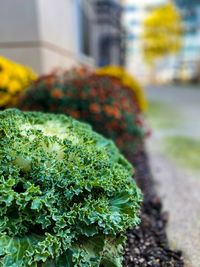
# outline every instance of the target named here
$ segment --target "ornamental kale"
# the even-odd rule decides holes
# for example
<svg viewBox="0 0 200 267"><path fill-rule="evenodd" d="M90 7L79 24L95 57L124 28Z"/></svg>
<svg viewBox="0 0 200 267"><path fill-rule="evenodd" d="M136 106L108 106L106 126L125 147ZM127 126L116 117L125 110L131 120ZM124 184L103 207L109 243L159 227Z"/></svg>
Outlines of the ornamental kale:
<svg viewBox="0 0 200 267"><path fill-rule="evenodd" d="M121 256L124 243L124 230L139 223L138 212L141 201L141 194L132 178L132 167L120 153L113 143L92 131L90 126L63 115L48 114L33 112L23 112L13 109L0 112L0 257L0 266L11 267L33 266L38 267L120 267L122 260Z"/></svg>

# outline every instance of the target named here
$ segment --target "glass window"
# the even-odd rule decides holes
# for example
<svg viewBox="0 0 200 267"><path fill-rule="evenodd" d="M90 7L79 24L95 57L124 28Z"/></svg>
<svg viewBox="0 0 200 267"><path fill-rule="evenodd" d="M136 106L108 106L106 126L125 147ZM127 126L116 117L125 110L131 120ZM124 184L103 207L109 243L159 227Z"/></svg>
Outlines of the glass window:
<svg viewBox="0 0 200 267"><path fill-rule="evenodd" d="M90 51L90 23L89 18L85 9L83 6L80 6L80 20L81 38L81 52L84 54L89 56L91 54Z"/></svg>
<svg viewBox="0 0 200 267"><path fill-rule="evenodd" d="M133 5L128 5L124 7L124 11L127 12L133 12L137 10L137 7Z"/></svg>
<svg viewBox="0 0 200 267"><path fill-rule="evenodd" d="M135 20L131 20L130 23L130 25L134 26L139 25L139 21Z"/></svg>
<svg viewBox="0 0 200 267"><path fill-rule="evenodd" d="M136 37L134 34L130 33L128 34L127 35L127 40L130 41L134 40Z"/></svg>

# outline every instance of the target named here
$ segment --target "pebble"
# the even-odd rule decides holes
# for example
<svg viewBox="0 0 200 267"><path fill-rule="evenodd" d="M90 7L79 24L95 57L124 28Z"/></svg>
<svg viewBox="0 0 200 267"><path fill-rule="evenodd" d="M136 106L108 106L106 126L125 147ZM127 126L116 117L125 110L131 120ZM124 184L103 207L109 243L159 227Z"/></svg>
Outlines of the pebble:
<svg viewBox="0 0 200 267"><path fill-rule="evenodd" d="M127 233L127 247L124 252L124 260L123 267L183 267L184 265L182 254L180 251L172 251L169 247L166 232L166 226L168 215L167 213L162 211L162 204L160 199L157 195L154 189L154 184L149 167L148 162L148 158L146 154L145 148L142 144L140 152L135 155L130 153L127 157L133 164L135 168L136 172L135 178L137 183L143 191L144 197L144 201L141 213L141 224L133 229L129 230Z"/></svg>

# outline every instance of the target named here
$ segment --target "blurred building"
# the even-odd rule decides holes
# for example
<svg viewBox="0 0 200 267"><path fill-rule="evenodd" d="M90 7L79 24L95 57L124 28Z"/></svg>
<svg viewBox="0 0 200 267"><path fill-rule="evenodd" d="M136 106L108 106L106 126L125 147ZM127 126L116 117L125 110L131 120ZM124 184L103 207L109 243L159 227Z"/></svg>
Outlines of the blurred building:
<svg viewBox="0 0 200 267"><path fill-rule="evenodd" d="M151 10L166 1L164 0L145 0L141 1L135 0L123 0L123 9L124 13L123 18L123 24L126 30L127 35L126 36L126 46L127 50L126 55L126 67L130 73L137 77L141 81L146 82L149 78L149 71L148 67L145 63L142 53L142 43L141 36L143 32L143 23L145 19L148 15Z"/></svg>
<svg viewBox="0 0 200 267"><path fill-rule="evenodd" d="M120 2L120 0L93 0L93 5L95 14L95 18L93 22L93 38L91 43L92 45L92 54L95 60L96 66L102 66L111 64L118 65L123 65L125 57L125 33L121 23L122 9Z"/></svg>
<svg viewBox="0 0 200 267"><path fill-rule="evenodd" d="M123 31L121 25L121 11L120 1L114 0L19 0L15 1L11 0L0 0L0 54L20 63L31 66L36 72L41 73L47 72L57 67L61 67L65 68L77 65L84 64L91 66L95 64L99 66L110 64L123 64L124 60L124 54Z"/></svg>
<svg viewBox="0 0 200 267"><path fill-rule="evenodd" d="M81 12L82 0L19 0L15 1L9 0L0 0L0 54L1 54L11 59L30 66L39 73L48 71L58 66L67 67L83 63L91 65L93 62L92 58L87 52L86 42L82 44L81 36L84 36L84 42L87 37L83 33L87 23L87 19L83 17ZM87 0L83 5L87 5Z"/></svg>
<svg viewBox="0 0 200 267"><path fill-rule="evenodd" d="M174 0L179 8L182 15L183 21L183 35L182 48L180 52L175 59L175 75L174 80L188 80L195 81L200 73L198 75L200 64L200 0Z"/></svg>
<svg viewBox="0 0 200 267"><path fill-rule="evenodd" d="M178 8L182 17L183 34L182 37L182 46L180 51L175 55L169 55L164 58L159 60L157 63L156 78L159 83L182 82L192 82L196 83L200 81L200 0L174 0L174 1Z"/></svg>

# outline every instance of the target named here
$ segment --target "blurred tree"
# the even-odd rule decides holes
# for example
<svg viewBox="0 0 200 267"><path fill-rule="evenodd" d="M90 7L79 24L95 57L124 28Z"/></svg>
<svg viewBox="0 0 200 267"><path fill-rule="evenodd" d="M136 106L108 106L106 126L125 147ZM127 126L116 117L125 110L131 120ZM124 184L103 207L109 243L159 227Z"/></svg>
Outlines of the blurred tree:
<svg viewBox="0 0 200 267"><path fill-rule="evenodd" d="M181 16L178 10L175 5L171 2L169 2L152 10L149 15L144 21L143 44L143 51L145 59L150 63L153 64L157 59L170 54L178 52L181 46L182 25L181 20Z"/></svg>

